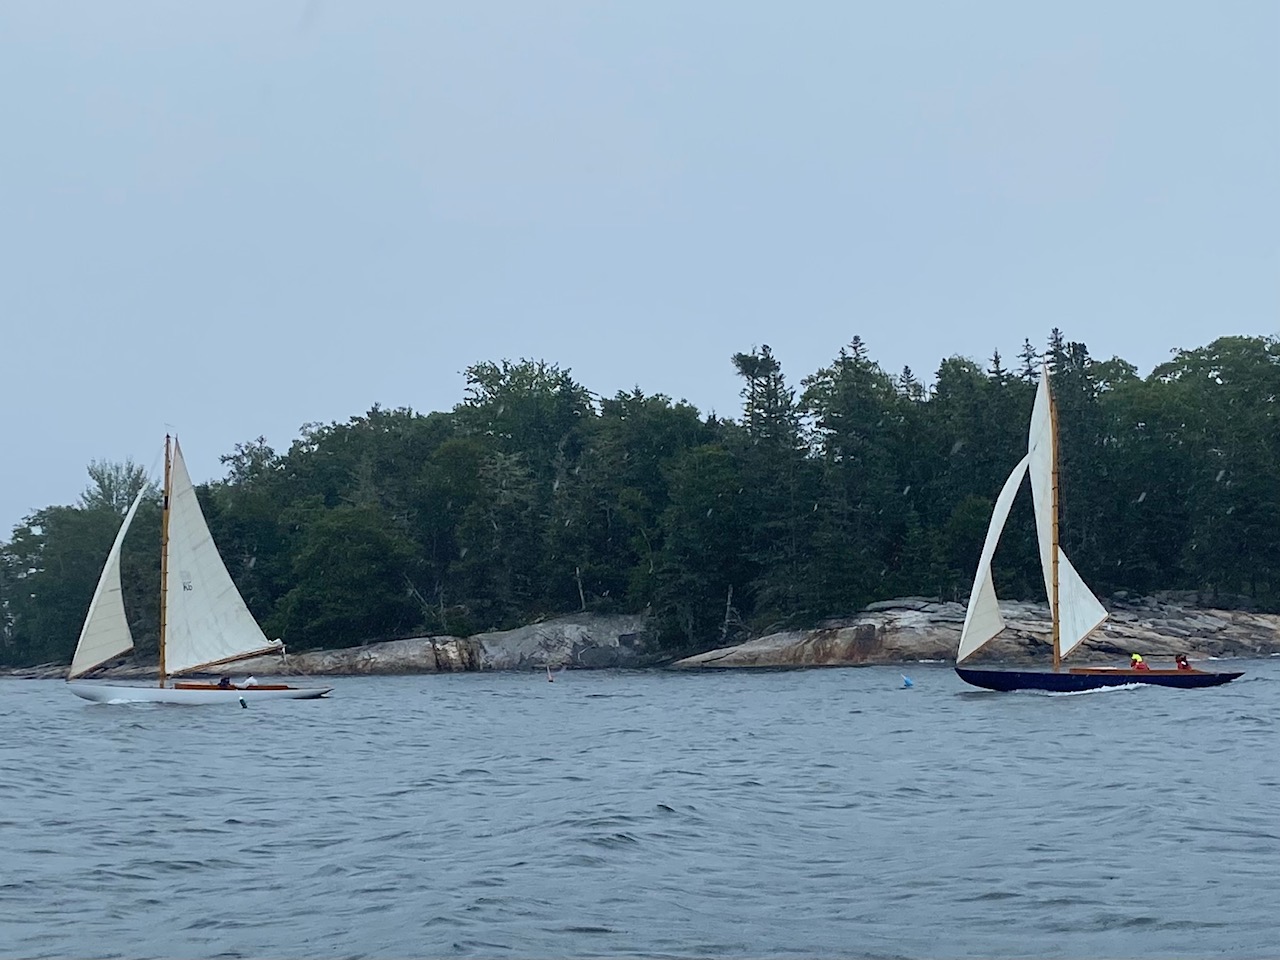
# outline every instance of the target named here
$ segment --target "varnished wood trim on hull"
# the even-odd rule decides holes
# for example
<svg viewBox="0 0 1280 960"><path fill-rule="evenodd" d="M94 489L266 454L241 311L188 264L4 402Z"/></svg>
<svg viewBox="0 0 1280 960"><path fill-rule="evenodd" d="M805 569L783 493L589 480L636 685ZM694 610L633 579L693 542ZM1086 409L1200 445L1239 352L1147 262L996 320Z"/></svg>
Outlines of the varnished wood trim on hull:
<svg viewBox="0 0 1280 960"><path fill-rule="evenodd" d="M298 689L285 684L258 684L238 686L223 687L211 682L185 681L178 681L173 684L174 689L207 690L224 690L228 689L245 691L264 690L281 690Z"/></svg>

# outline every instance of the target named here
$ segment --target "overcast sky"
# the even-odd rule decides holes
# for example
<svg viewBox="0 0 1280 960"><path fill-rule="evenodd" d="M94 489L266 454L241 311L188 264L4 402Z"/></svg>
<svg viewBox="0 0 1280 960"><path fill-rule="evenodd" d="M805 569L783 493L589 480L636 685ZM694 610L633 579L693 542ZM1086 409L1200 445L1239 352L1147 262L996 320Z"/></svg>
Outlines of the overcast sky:
<svg viewBox="0 0 1280 960"><path fill-rule="evenodd" d="M0 18L0 540L32 509L76 500L92 458L155 464L166 427L178 431L197 483L224 475L217 457L259 434L284 450L305 422L343 420L374 405L448 410L464 397L463 369L478 361L540 357L569 368L584 386L606 395L634 386L733 416L741 403L730 355L768 342L794 386L858 334L890 373L909 365L926 381L945 356L1015 355L1025 336L1040 346L1054 325L1099 357L1122 356L1146 373L1178 347L1198 347L1221 335L1280 333L1280 3L1270 0L1033 3L692 0L449 0L172 3L5 1Z"/></svg>

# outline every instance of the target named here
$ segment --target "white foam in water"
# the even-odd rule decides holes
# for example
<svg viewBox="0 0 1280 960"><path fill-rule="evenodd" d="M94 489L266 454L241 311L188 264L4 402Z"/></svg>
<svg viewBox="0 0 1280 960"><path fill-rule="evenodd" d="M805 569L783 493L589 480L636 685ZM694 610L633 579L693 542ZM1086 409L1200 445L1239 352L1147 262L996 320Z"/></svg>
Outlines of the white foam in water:
<svg viewBox="0 0 1280 960"><path fill-rule="evenodd" d="M1130 683L1077 691L1043 691L1052 696L1074 696L1095 694L1127 690L1133 690L1148 686L1148 684L1138 683Z"/></svg>

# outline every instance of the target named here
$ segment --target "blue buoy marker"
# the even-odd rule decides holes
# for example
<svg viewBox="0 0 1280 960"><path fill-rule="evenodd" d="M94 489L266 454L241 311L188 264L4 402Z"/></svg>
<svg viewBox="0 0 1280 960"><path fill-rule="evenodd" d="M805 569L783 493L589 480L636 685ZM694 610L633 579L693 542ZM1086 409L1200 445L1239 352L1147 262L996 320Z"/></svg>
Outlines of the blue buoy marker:
<svg viewBox="0 0 1280 960"><path fill-rule="evenodd" d="M903 680L902 689L912 688L914 685L913 681L907 676L903 675Z"/></svg>
<svg viewBox="0 0 1280 960"><path fill-rule="evenodd" d="M247 709L247 704L243 696L238 698L242 709Z"/></svg>

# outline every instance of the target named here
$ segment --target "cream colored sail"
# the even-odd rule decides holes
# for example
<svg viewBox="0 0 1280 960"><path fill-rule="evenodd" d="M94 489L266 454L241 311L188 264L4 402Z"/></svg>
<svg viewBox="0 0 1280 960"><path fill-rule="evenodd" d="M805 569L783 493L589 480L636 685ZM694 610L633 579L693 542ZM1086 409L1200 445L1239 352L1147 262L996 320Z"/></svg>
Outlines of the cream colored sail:
<svg viewBox="0 0 1280 960"><path fill-rule="evenodd" d="M79 638L67 679L80 676L97 666L132 649L133 640L123 605L120 572L120 558L123 541L147 489L144 485L131 504L117 533L97 583Z"/></svg>
<svg viewBox="0 0 1280 960"><path fill-rule="evenodd" d="M1064 553L1059 548L1059 610L1060 632L1060 656L1065 657L1070 653L1096 628L1107 619L1108 613L1076 571Z"/></svg>
<svg viewBox="0 0 1280 960"><path fill-rule="evenodd" d="M1038 542L1046 594L1052 604L1052 562L1054 545L1053 460L1056 440L1052 413L1047 369L1043 369L1033 408L1028 443L1028 457ZM1062 550L1058 547L1059 604L1055 614L1059 621L1060 655L1065 657L1094 629L1106 619L1107 612L1078 574Z"/></svg>
<svg viewBox="0 0 1280 960"><path fill-rule="evenodd" d="M1024 457L1009 476L999 493L990 521L971 594L957 654L957 663L961 662L999 634L1005 627L999 608L992 577L991 563L1002 532L1028 465L1029 457Z"/></svg>
<svg viewBox="0 0 1280 960"><path fill-rule="evenodd" d="M1028 457L1035 520L1043 578L1047 597L1052 597L1052 562L1054 511L1052 488L1055 437L1051 409L1047 370L1042 370L1042 375L1035 399L1029 428Z"/></svg>
<svg viewBox="0 0 1280 960"><path fill-rule="evenodd" d="M169 515L168 581L165 601L166 619L165 665L168 673L174 674L282 649L279 642L269 642L245 605L218 552L205 521L179 447L175 439L171 467Z"/></svg>

